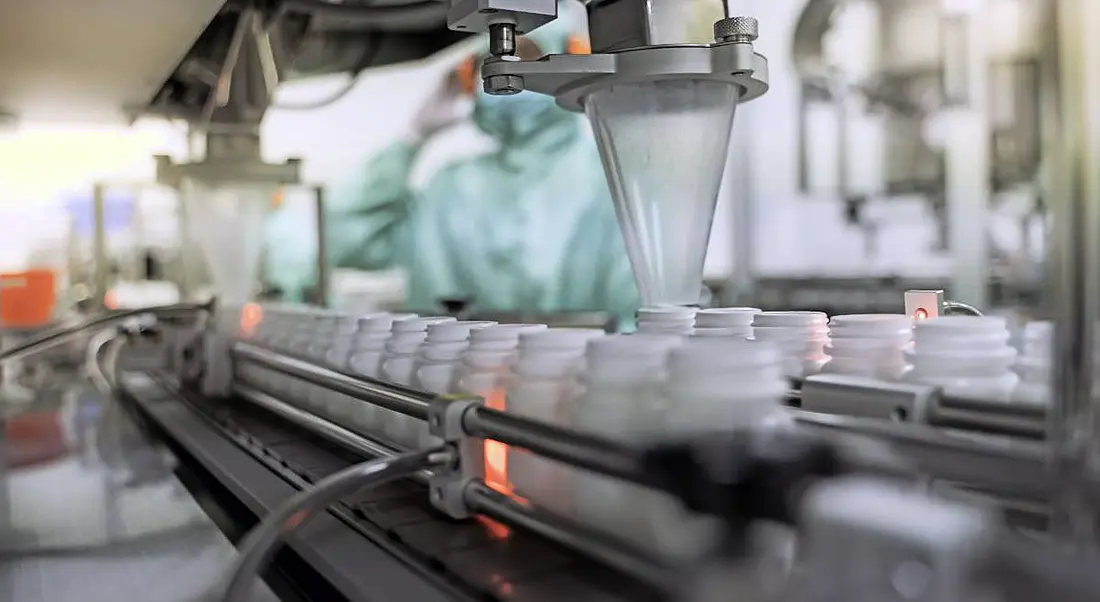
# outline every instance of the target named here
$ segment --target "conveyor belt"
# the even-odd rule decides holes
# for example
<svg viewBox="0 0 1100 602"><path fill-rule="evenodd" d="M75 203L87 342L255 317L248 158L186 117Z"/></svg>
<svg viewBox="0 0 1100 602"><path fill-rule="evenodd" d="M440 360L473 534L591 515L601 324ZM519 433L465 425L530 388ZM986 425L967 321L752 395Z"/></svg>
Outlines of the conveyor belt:
<svg viewBox="0 0 1100 602"><path fill-rule="evenodd" d="M431 602L438 600L465 600L605 602L658 600L662 596L632 579L531 534L516 532L502 540L479 522L451 522L430 507L426 487L409 479L366 490L330 510L331 516L321 516L288 544L348 600ZM260 517L301 488L364 458L319 439L252 404L208 400L172 392L172 386L146 375L128 374L122 382L135 406L178 446L204 466Z"/></svg>

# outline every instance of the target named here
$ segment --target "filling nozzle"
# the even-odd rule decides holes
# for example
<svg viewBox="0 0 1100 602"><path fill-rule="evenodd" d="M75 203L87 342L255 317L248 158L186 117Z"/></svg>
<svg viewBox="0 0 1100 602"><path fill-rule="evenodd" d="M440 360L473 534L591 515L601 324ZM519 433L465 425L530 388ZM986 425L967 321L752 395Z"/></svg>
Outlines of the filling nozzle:
<svg viewBox="0 0 1100 602"><path fill-rule="evenodd" d="M563 109L586 113L592 125L643 304L697 305L702 287L702 271L737 105L763 95L768 89L768 61L752 47L759 34L755 18L728 15L714 24L714 43L707 45L685 43L689 20L680 0L586 1L593 55L558 54L531 61L516 56L516 37L559 17L557 0L452 0L449 26L460 31L488 31L492 56L481 66L484 90L493 95L515 94L525 90L552 96ZM645 18L634 18L630 11L642 11Z"/></svg>

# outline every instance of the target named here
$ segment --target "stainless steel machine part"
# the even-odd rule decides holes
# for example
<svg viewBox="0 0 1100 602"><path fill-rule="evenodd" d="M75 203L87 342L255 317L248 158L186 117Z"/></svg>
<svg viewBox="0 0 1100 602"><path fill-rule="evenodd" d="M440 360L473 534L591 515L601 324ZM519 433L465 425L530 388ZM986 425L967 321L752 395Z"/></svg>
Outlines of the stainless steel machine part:
<svg viewBox="0 0 1100 602"><path fill-rule="evenodd" d="M313 384L378 406L408 416L426 421L429 415L430 405L434 395L385 383L358 378L321 367L308 362L277 354L262 348L245 343L237 343L233 349L234 358L239 361L253 362L258 365L302 379Z"/></svg>
<svg viewBox="0 0 1100 602"><path fill-rule="evenodd" d="M1083 475L1095 461L1098 445L1095 372L1096 360L1095 337L1100 311L1100 179L1100 135L1094 126L1100 122L1100 41L1092 33L1100 23L1100 6L1088 0L1051 0L1044 3L1046 36L1041 74L1044 123L1052 126L1043 143L1047 168L1044 178L1053 223L1049 299L1056 316L1051 382L1053 397L1049 422L1052 470L1066 484L1054 519L1058 530L1085 543L1096 540L1096 513L1088 503Z"/></svg>
<svg viewBox="0 0 1100 602"><path fill-rule="evenodd" d="M682 36L683 6L675 0L626 0L617 2L587 1L590 39L593 51L592 55L551 55L536 61L522 61L510 53L502 52L506 45L503 41L497 42L497 52L483 65L482 72L486 93L510 95L526 89L555 96L562 107L575 111L583 110L583 99L590 91L610 85L682 77L727 81L742 88L741 103L757 98L767 91L767 60L751 50L758 29L755 20L748 17L728 17L714 26L722 41L712 46L686 45ZM556 0L528 0L522 3L487 0L454 0L448 18L450 27L464 31L489 32L495 23L515 23L515 31L528 31L556 17ZM497 38L506 30L496 28Z"/></svg>

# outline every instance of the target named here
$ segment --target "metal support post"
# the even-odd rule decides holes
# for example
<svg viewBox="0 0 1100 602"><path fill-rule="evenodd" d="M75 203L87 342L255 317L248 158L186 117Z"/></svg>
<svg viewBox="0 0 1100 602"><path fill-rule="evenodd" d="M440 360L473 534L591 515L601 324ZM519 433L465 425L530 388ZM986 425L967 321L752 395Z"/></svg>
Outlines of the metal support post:
<svg viewBox="0 0 1100 602"><path fill-rule="evenodd" d="M323 186L315 186L313 189L315 197L316 232L317 246L317 267L316 292L315 303L321 307L329 307L329 300L330 275L327 246L326 242L327 234L325 208L325 192Z"/></svg>
<svg viewBox="0 0 1100 602"><path fill-rule="evenodd" d="M109 267L106 234L105 186L101 183L96 183L93 188L93 291L94 307L101 310L105 308L106 295L108 287Z"/></svg>
<svg viewBox="0 0 1100 602"><path fill-rule="evenodd" d="M1093 0L1047 0L1045 17L1050 21L1040 30L1051 33L1045 44L1041 80L1045 177L1053 225L1049 299L1056 317L1052 378L1053 402L1049 421L1052 469L1063 493L1054 508L1053 531L1085 545L1095 540L1096 511L1089 506L1083 477L1097 454L1097 415L1093 398L1094 343L1100 311L1100 39L1094 34L1100 26L1100 6Z"/></svg>
<svg viewBox="0 0 1100 602"><path fill-rule="evenodd" d="M948 15L944 21L943 71L947 97L952 106L947 111L945 158L945 191L948 219L948 246L952 259L951 295L978 307L988 307L990 269L988 237L986 233L991 192L990 179L990 159L987 91L988 65L981 12L983 1Z"/></svg>

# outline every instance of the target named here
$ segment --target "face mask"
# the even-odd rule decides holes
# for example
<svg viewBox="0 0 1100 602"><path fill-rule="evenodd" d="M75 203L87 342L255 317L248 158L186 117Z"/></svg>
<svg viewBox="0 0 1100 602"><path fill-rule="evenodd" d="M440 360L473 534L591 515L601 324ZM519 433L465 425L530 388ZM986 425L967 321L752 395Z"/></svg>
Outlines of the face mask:
<svg viewBox="0 0 1100 602"><path fill-rule="evenodd" d="M540 129L561 118L566 112L558 108L553 97L529 91L525 91L509 96L494 96L478 90L474 115L475 123L488 134L506 141L519 141L536 133Z"/></svg>

